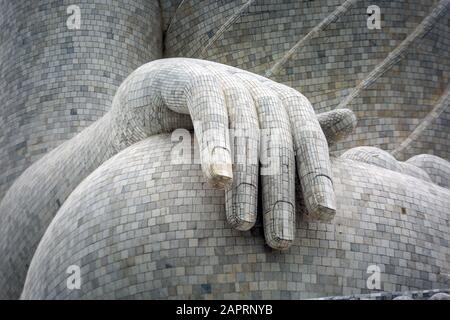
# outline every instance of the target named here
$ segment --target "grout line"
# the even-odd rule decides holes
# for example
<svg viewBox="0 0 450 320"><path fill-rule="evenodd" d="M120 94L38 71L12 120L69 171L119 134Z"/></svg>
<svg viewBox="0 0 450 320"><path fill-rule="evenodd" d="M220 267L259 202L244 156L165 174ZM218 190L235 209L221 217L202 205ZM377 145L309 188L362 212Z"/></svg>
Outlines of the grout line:
<svg viewBox="0 0 450 320"><path fill-rule="evenodd" d="M208 50L224 33L232 24L234 24L244 11L252 5L256 0L249 0L243 5L225 22L208 42L201 50L201 51L198 56L199 59L203 59ZM197 56L198 49L194 55L195 56Z"/></svg>
<svg viewBox="0 0 450 320"><path fill-rule="evenodd" d="M169 34L170 29L175 21L176 21L176 17L179 10L182 7L186 0L182 0L177 7L170 21L165 33L166 35Z"/></svg>
<svg viewBox="0 0 450 320"><path fill-rule="evenodd" d="M334 22L336 21L343 15L355 4L360 0L347 0L340 6L323 20L315 27L305 36L293 46L290 50L286 52L284 56L275 63L271 68L266 71L265 76L269 78L274 74L293 56L295 52L302 48L305 43L316 36Z"/></svg>
<svg viewBox="0 0 450 320"><path fill-rule="evenodd" d="M419 138L419 137L429 126L433 121L440 117L440 116L450 105L450 85L441 97L438 102L432 110L423 118L421 122L406 139L402 141L400 145L394 150L390 153L395 157L396 157L414 142Z"/></svg>
<svg viewBox="0 0 450 320"><path fill-rule="evenodd" d="M408 37L398 46L379 64L371 71L369 75L356 86L348 96L346 96L336 108L347 108L350 103L365 89L369 87L378 80L378 79L406 56L407 52L413 45L415 41L426 36L435 26L438 21L450 7L450 0L441 0L440 2L432 11Z"/></svg>

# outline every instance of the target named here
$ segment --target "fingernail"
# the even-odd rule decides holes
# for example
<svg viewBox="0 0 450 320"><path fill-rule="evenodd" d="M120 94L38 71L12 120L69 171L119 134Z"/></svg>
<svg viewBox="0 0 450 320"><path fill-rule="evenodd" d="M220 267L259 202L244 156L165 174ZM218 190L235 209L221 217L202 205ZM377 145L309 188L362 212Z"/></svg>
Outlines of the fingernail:
<svg viewBox="0 0 450 320"><path fill-rule="evenodd" d="M264 227L266 242L271 248L279 250L285 250L289 248L294 240L295 228L295 211L294 207L291 203L283 201L279 201L273 206L272 210L266 213L264 218Z"/></svg>
<svg viewBox="0 0 450 320"><path fill-rule="evenodd" d="M241 183L231 192L234 192L232 212L227 218L230 225L235 229L241 231L248 231L255 225L257 216L257 187L251 184L245 183Z"/></svg>
<svg viewBox="0 0 450 320"><path fill-rule="evenodd" d="M333 219L336 213L336 204L335 195L333 187L332 181L329 177L322 175L317 175L313 180L311 185L310 196L307 196L306 203L309 215L311 219L316 220L325 221L329 221Z"/></svg>
<svg viewBox="0 0 450 320"><path fill-rule="evenodd" d="M211 182L214 187L224 189L230 187L232 182L233 177L232 168L231 154L227 149L221 148L214 148L212 152L211 158L210 171Z"/></svg>

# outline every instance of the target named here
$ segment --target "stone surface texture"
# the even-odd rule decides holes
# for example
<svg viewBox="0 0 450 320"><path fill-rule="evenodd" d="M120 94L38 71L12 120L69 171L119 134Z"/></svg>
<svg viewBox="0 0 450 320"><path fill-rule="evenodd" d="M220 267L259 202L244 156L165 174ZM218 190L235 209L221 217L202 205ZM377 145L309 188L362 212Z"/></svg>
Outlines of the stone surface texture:
<svg viewBox="0 0 450 320"><path fill-rule="evenodd" d="M416 291L396 292L383 292L379 293L365 294L346 296L325 297L316 300L437 300L436 298L449 298L450 289L435 289L433 290L420 290Z"/></svg>
<svg viewBox="0 0 450 320"><path fill-rule="evenodd" d="M162 54L162 36L160 22L161 15L158 1L136 0L73 1L69 0L52 0L47 1L25 0L16 1L2 0L0 4L0 103L0 199L18 176L31 164L64 141L68 140L101 117L110 109L113 96L121 82L136 68L149 61L160 58ZM66 23L68 19L67 8L75 3L81 10L81 29L68 29Z"/></svg>
<svg viewBox="0 0 450 320"><path fill-rule="evenodd" d="M329 297L333 299L393 299L399 297L447 299L448 291L450 280L450 45L450 0L376 1L382 12L382 29L367 29L367 7L373 4L370 0L219 0L79 0L81 29L67 29L69 0L0 0L0 249L0 299L299 299ZM173 150L181 142L171 133L182 128L187 144L198 151L189 162L174 163ZM265 175L257 160L263 150L263 158L275 154L282 171ZM67 267L74 265L81 267L81 289L67 289ZM246 147L229 144L228 130L245 128L250 142ZM367 285L369 266L379 267L382 287L371 291ZM273 132L267 149L262 148L262 130ZM235 162L244 150L253 155L248 163Z"/></svg>
<svg viewBox="0 0 450 320"><path fill-rule="evenodd" d="M158 135L131 146L106 162L80 184L65 202L47 230L35 254L29 269L22 298L57 299L80 298L118 298L255 299L294 299L369 293L366 284L368 267L375 264L381 268L381 291L402 291L445 287L447 283L450 227L448 223L448 209L450 205L450 190L419 179L380 167L353 160L337 158L332 162L337 204L337 215L331 223L297 220L297 237L287 252L274 251L264 244L262 220L253 230L245 232L233 230L226 221L223 191L208 187L203 178L200 164L171 165L171 135ZM82 282L81 290L68 290L66 269L71 265L81 265ZM306 214L298 206L297 216L302 217Z"/></svg>
<svg viewBox="0 0 450 320"><path fill-rule="evenodd" d="M297 167L302 187L305 209L311 219L330 220L335 212L335 198L332 182L327 142L317 118L308 100L295 90L267 79L236 68L207 61L182 58L158 60L144 65L131 74L120 86L113 100L113 106L107 114L77 136L58 147L33 164L19 177L8 191L0 204L0 252L6 258L0 261L0 283L6 296L17 294L23 282L28 265L43 234L62 204L81 181L103 162L121 150L149 136L182 128L194 128L199 145L203 175L212 186L225 189L227 221L235 228L241 230L249 230L256 223L258 188L258 160L267 164L269 159L276 163L262 177L262 207L266 242L274 249L287 249L295 237L295 174L294 153L297 153ZM248 152L242 162L238 157L232 162L228 126L228 113L232 114L231 125L250 131L246 144L251 149L264 149L266 152ZM335 113L326 113L319 118L334 142L332 131L341 136L354 121L353 113L341 110ZM259 135L268 130L271 143L259 146ZM232 177L232 163L243 170L233 170L239 174ZM253 190L242 190L241 184L252 185ZM242 150L235 149L233 153L236 157L242 154ZM298 132L291 137L290 124ZM233 177L232 187L226 184ZM240 88L236 96L236 83ZM284 105L276 105L273 101L278 101ZM246 105L241 103L245 100L250 102ZM239 110L249 110L247 114ZM333 122L338 124L333 130Z"/></svg>
<svg viewBox="0 0 450 320"><path fill-rule="evenodd" d="M372 1L368 0L326 0L304 1L290 0L281 2L269 0L247 1L177 1L178 7L166 35L166 55L196 57L203 52L202 58L242 68L263 75L300 42L290 57L270 78L293 87L310 99L317 112L329 111L339 106L356 88L360 88L359 95L348 103L346 107L354 111L358 119L358 126L354 134L331 149L339 154L352 147L369 145L391 151L397 148L440 101L448 86L450 73L450 26L448 21L450 17L449 2L445 0ZM429 125L415 141L403 149L397 156L402 161L418 154L431 154L450 160L450 109L448 108ZM381 29L367 29L367 7L375 4L380 7L382 16ZM234 15L233 24L226 24ZM389 55L399 51L401 55ZM216 40L211 44L211 37Z"/></svg>

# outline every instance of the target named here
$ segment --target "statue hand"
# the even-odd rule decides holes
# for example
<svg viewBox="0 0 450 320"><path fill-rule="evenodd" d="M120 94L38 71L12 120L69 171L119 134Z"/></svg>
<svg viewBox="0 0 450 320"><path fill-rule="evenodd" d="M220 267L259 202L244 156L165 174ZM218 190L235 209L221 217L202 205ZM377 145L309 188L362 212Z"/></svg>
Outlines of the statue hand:
<svg viewBox="0 0 450 320"><path fill-rule="evenodd" d="M175 129L185 122L183 115L190 115L199 145L202 170L209 183L218 188L225 189L226 213L229 224L239 230L249 230L255 223L257 214L258 192L258 175L261 174L262 206L265 235L268 245L276 249L286 249L293 242L295 229L295 160L306 208L311 218L326 220L332 219L335 213L335 199L332 180L327 139L332 142L351 131L357 121L350 110L340 110L319 116L320 123L309 101L296 90L249 72L213 62L182 58L155 61L143 66L133 73L125 84L128 104L134 107L134 117L140 113L135 110L147 110L137 118L150 119L144 126L147 135ZM230 141L230 129L234 132Z"/></svg>

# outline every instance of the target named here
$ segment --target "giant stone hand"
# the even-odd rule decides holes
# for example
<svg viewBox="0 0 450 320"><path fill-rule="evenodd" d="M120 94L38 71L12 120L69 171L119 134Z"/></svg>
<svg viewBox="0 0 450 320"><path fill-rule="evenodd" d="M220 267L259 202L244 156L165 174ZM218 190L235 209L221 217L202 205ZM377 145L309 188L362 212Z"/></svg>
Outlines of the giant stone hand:
<svg viewBox="0 0 450 320"><path fill-rule="evenodd" d="M213 62L190 59L166 59L145 65L132 74L122 87L126 89L124 102L117 104L114 113L132 115L135 122L133 130L145 132L146 136L173 129L180 126L184 114L189 114L199 143L202 168L205 177L213 186L226 189L226 210L228 222L237 230L249 230L255 224L257 212L259 160L261 164L262 203L265 237L269 247L286 250L294 239L295 203L295 158L305 204L310 217L328 220L335 215L335 203L327 141L311 105L303 95L291 88L246 71ZM355 121L353 114L349 111L342 111L324 116L322 122L327 124L326 128L339 128L334 133L334 137L352 127ZM343 130L336 124L342 124L342 119L348 120ZM233 132L230 142L230 128Z"/></svg>
<svg viewBox="0 0 450 320"><path fill-rule="evenodd" d="M114 98L112 108L106 115L79 134L47 154L27 169L15 182L0 203L0 256L7 257L0 260L0 289L5 297L13 297L19 294L27 271L27 267L42 236L58 210L80 182L105 161L123 149L149 136L181 128L194 129L199 145L202 170L208 182L218 188L225 189L227 221L237 230L249 230L256 221L258 197L258 179L261 171L262 209L266 242L274 249L287 249L294 239L295 209L295 161L306 208L311 218L330 220L335 214L335 202L327 142L331 143L351 132L357 120L350 110L339 110L316 116L310 102L296 90L246 71L212 62L192 59L176 58L153 61L137 69L120 86ZM230 131L237 133L230 140Z"/></svg>

